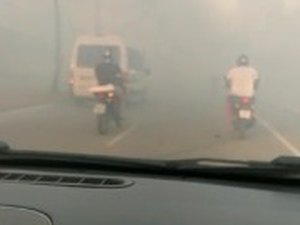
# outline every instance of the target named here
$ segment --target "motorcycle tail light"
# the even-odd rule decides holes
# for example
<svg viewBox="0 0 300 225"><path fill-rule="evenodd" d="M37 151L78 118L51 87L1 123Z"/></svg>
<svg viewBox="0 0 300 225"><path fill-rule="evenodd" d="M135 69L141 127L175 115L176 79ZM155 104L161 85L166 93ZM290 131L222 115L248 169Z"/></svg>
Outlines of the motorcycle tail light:
<svg viewBox="0 0 300 225"><path fill-rule="evenodd" d="M248 104L250 101L249 97L242 97L241 99L241 103L244 104Z"/></svg>

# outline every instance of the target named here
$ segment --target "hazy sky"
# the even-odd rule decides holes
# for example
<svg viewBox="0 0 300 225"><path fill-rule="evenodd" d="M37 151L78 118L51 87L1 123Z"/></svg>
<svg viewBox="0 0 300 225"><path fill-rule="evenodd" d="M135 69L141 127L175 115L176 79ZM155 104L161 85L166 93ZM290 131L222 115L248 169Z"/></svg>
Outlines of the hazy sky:
<svg viewBox="0 0 300 225"><path fill-rule="evenodd" d="M1 9L0 18L0 24L14 29L21 30L28 33L33 33L37 34L41 32L46 32L53 21L53 9L52 0L1 0L0 5ZM76 31L85 32L89 32L93 31L95 0L59 0L62 13L62 19L67 26L68 26ZM115 0L106 1L100 0L103 16L102 15L103 22L112 22L113 19L114 24L121 23L125 20L130 19L129 16L134 10L132 10L132 3L136 2L136 0L122 0L117 1ZM110 15L107 17L104 15ZM123 16L126 15L126 18Z"/></svg>
<svg viewBox="0 0 300 225"><path fill-rule="evenodd" d="M208 51L218 51L226 57L232 58L244 49L252 54L263 56L278 51L282 51L282 46L290 45L300 38L300 32L294 28L299 26L299 11L300 1L294 0L173 0L99 0L101 8L100 12L101 28L106 31L119 34L124 37L132 45L141 46L160 53L166 52L170 55L178 54L187 57L198 54L199 48L204 55ZM0 0L0 25L21 31L51 42L53 35L53 0ZM95 0L59 0L61 8L63 25L64 45L71 45L73 39L76 35L93 32L95 15ZM286 38L286 33L293 33L293 37ZM232 55L224 55L227 50ZM225 49L219 51L220 46Z"/></svg>
<svg viewBox="0 0 300 225"><path fill-rule="evenodd" d="M1 0L0 5L0 24L16 29L31 33L47 33L52 22L52 0ZM239 14L240 5L246 2L255 2L255 4L265 4L267 7L272 8L276 2L282 4L281 10L285 12L292 13L296 11L299 7L299 0L212 0L187 0L185 5L198 5L200 14L200 8L207 2L216 9L221 19L238 19L240 15ZM64 22L74 30L80 32L85 32L92 31L93 27L95 0L59 0L61 6ZM130 14L135 14L138 12L134 9L140 10L142 4L151 9L154 4L155 0L98 0L102 5L102 20L111 27L113 25L120 24L120 26L130 19ZM168 4L175 1L162 0L158 3L165 11L169 8L176 7L176 4Z"/></svg>
<svg viewBox="0 0 300 225"><path fill-rule="evenodd" d="M239 53L248 53L261 70L271 70L269 77L275 70L284 72L285 68L298 70L298 58L300 58L300 31L296 28L300 27L300 0L295 0L98 0L100 4L100 12L101 30L121 35L131 45L145 49L152 57L165 64L176 65L176 69L180 69L180 64L185 69L186 65L193 67L196 75L205 67L216 66L216 77L232 64ZM49 43L53 43L53 0L0 0L0 25L33 36ZM74 38L78 35L93 32L95 15L95 0L59 0L62 17L63 33L64 59L67 63ZM281 72L277 72L278 78L281 79ZM265 66L271 62L273 66ZM45 51L45 55L50 53Z"/></svg>

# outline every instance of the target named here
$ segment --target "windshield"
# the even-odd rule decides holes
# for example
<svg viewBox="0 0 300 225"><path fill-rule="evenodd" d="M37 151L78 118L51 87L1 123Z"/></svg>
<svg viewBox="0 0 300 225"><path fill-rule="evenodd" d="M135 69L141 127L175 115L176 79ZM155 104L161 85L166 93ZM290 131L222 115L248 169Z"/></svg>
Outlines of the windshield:
<svg viewBox="0 0 300 225"><path fill-rule="evenodd" d="M80 45L78 48L77 62L77 66L80 67L90 68L94 68L100 63L104 61L105 52L108 50L111 51L112 57L113 62L118 64L119 62L119 51L118 47L114 46L110 46L92 45Z"/></svg>
<svg viewBox="0 0 300 225"><path fill-rule="evenodd" d="M0 31L0 139L17 149L115 156L128 158L157 159L213 158L237 160L270 160L282 155L300 156L300 27L300 2L296 0L263 0L259 1L233 0L83 0L1 0ZM129 79L134 72L136 79Z"/></svg>

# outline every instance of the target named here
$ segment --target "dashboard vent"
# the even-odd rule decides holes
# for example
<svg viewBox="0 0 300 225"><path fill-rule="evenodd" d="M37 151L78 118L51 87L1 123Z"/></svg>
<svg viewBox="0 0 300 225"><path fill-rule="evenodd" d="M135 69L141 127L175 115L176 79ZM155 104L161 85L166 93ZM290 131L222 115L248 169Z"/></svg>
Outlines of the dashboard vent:
<svg viewBox="0 0 300 225"><path fill-rule="evenodd" d="M13 183L20 183L38 185L61 186L71 187L90 188L124 188L130 186L134 182L116 178L109 178L93 176L81 176L63 175L59 175L27 173L5 172L0 172L0 182Z"/></svg>

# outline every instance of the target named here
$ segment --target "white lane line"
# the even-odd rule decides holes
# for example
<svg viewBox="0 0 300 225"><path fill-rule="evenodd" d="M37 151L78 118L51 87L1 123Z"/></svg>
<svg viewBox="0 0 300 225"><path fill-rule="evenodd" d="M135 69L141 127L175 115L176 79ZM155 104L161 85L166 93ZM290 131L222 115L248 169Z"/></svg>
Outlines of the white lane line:
<svg viewBox="0 0 300 225"><path fill-rule="evenodd" d="M297 156L300 156L300 150L291 143L281 134L275 129L265 120L257 116L256 117L261 124L284 146L291 152Z"/></svg>
<svg viewBox="0 0 300 225"><path fill-rule="evenodd" d="M53 108L53 104L42 104L44 105L33 106L16 109L12 110L0 111L0 123L5 122L6 122L17 119L21 119L21 120L29 117L33 117L37 114L35 113L45 113L48 111L44 111L51 108L52 106Z"/></svg>
<svg viewBox="0 0 300 225"><path fill-rule="evenodd" d="M111 140L108 142L106 146L110 148L114 146L123 140L137 129L137 125L133 125L120 134L116 136Z"/></svg>
<svg viewBox="0 0 300 225"><path fill-rule="evenodd" d="M48 104L43 104L32 106L28 106L20 108L13 109L9 110L0 111L0 116L2 116L9 115L13 113L14 114L23 113L25 112L43 109L45 108L53 105L53 103L46 103Z"/></svg>

